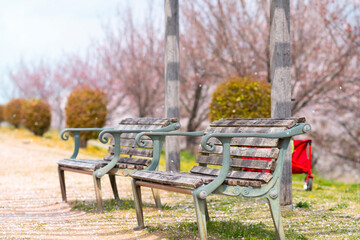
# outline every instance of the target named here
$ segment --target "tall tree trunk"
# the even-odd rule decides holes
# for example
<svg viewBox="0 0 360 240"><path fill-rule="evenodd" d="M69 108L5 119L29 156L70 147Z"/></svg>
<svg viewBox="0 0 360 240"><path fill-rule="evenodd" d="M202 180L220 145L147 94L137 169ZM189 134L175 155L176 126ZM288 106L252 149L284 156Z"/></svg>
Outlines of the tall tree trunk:
<svg viewBox="0 0 360 240"><path fill-rule="evenodd" d="M196 87L194 98L193 105L191 109L192 110L190 114L187 126L187 130L188 132L192 132L196 130L195 122L195 118L196 118L199 106L199 102L201 97L202 90L202 86L199 84L197 84ZM186 137L186 149L192 153L193 155L195 151L195 149L194 148L196 144L196 138L192 137L188 136L190 137Z"/></svg>
<svg viewBox="0 0 360 240"><path fill-rule="evenodd" d="M290 69L291 65L290 46L290 7L289 0L271 0L270 11L270 67L271 73L270 77L271 81L271 118L285 118L291 116L291 74ZM289 146L286 156L283 171L282 182L280 194L280 203L284 206L292 204L292 175L291 154L291 150Z"/></svg>
<svg viewBox="0 0 360 240"><path fill-rule="evenodd" d="M87 141L89 140L80 138L79 145L80 148L87 148Z"/></svg>
<svg viewBox="0 0 360 240"><path fill-rule="evenodd" d="M165 43L165 93L166 117L180 119L180 78L179 74L180 66L179 43L179 4L178 0L165 0L165 20L166 22ZM180 142L178 137L166 137L166 171L180 172Z"/></svg>

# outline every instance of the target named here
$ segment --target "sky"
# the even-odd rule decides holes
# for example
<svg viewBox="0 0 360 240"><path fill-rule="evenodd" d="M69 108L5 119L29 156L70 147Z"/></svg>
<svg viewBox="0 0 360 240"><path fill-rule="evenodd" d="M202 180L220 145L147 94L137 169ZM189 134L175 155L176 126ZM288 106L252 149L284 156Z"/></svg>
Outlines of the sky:
<svg viewBox="0 0 360 240"><path fill-rule="evenodd" d="M56 59L67 53L74 53L81 54L85 52L92 40L99 39L103 36L101 25L110 21L114 21L117 9L129 6L135 10L135 16L141 17L144 10L147 5L148 0L0 0L0 88L4 88L8 87L7 72L22 59L26 62L31 61L36 61L42 59ZM0 104L4 104L8 100L0 91Z"/></svg>

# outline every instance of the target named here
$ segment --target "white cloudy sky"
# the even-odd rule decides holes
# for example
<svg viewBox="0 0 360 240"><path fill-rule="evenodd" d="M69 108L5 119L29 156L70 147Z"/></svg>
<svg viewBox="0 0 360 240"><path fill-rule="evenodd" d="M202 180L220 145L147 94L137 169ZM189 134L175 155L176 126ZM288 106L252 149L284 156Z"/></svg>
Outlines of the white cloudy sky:
<svg viewBox="0 0 360 240"><path fill-rule="evenodd" d="M101 24L114 18L118 7L130 6L135 9L137 17L141 17L141 13L147 5L147 0L0 0L0 87L5 88L6 74L7 70L22 59L29 61L43 58L50 59L55 59L65 53L83 53L91 41L102 37ZM0 97L0 104L5 101L4 97Z"/></svg>

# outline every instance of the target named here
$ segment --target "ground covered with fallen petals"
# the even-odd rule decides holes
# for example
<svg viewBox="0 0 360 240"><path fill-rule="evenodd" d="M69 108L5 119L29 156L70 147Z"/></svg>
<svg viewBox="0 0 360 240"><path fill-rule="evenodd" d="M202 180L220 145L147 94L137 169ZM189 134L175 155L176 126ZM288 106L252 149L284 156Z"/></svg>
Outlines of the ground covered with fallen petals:
<svg viewBox="0 0 360 240"><path fill-rule="evenodd" d="M57 172L57 160L70 156L72 151L69 146L62 145L48 137L41 138L18 133L25 130L11 130L0 128L0 151L1 155L0 180L0 239L198 239L194 210L191 197L182 194L161 192L164 210L160 211L154 207L150 191L145 188L143 193L145 224L149 227L145 230L135 232L131 229L136 226L136 220L129 178L117 177L117 183L121 200L112 200L112 194L108 178L103 180L103 195L105 206L105 213L97 214L92 178L87 175L66 172L66 182L69 202L62 204ZM345 184L315 179L313 191L309 192L302 189L302 176L294 177L294 189L293 194L294 210L283 210L284 228L288 239L360 239L360 184ZM268 206L264 199L242 199L211 195L208 199L209 210L212 221L208 226L209 239L276 239ZM80 157L95 159L94 154L82 153Z"/></svg>

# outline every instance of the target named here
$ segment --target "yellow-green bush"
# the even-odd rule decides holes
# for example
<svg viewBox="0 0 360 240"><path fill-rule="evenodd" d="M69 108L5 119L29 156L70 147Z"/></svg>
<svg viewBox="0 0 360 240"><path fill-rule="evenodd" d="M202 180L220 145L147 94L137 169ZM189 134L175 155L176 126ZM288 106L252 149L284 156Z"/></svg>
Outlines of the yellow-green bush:
<svg viewBox="0 0 360 240"><path fill-rule="evenodd" d="M21 122L21 118L22 104L23 104L25 100L21 98L16 98L18 99L12 99L5 105L4 110L4 120L11 124L16 128L17 128L20 126Z"/></svg>
<svg viewBox="0 0 360 240"><path fill-rule="evenodd" d="M39 99L37 100L32 100L24 101L24 102L22 106L22 125L28 129L36 135L41 136L47 131L49 130L51 122L51 110L50 105L43 100Z"/></svg>
<svg viewBox="0 0 360 240"><path fill-rule="evenodd" d="M244 78L233 77L224 82L219 84L213 94L211 103L209 116L211 121L223 118L266 118L270 117L271 105L271 91L270 84L264 81L254 81L246 77Z"/></svg>
<svg viewBox="0 0 360 240"><path fill-rule="evenodd" d="M4 121L4 106L2 105L0 105L0 123Z"/></svg>
<svg viewBox="0 0 360 240"><path fill-rule="evenodd" d="M74 128L100 128L104 126L106 121L107 111L107 100L106 95L102 91L93 89L87 87L84 87L73 90L67 100L67 103L65 109L66 117L66 121L67 127ZM80 147L86 147L87 139L97 138L99 133L97 132L81 132L80 135Z"/></svg>

